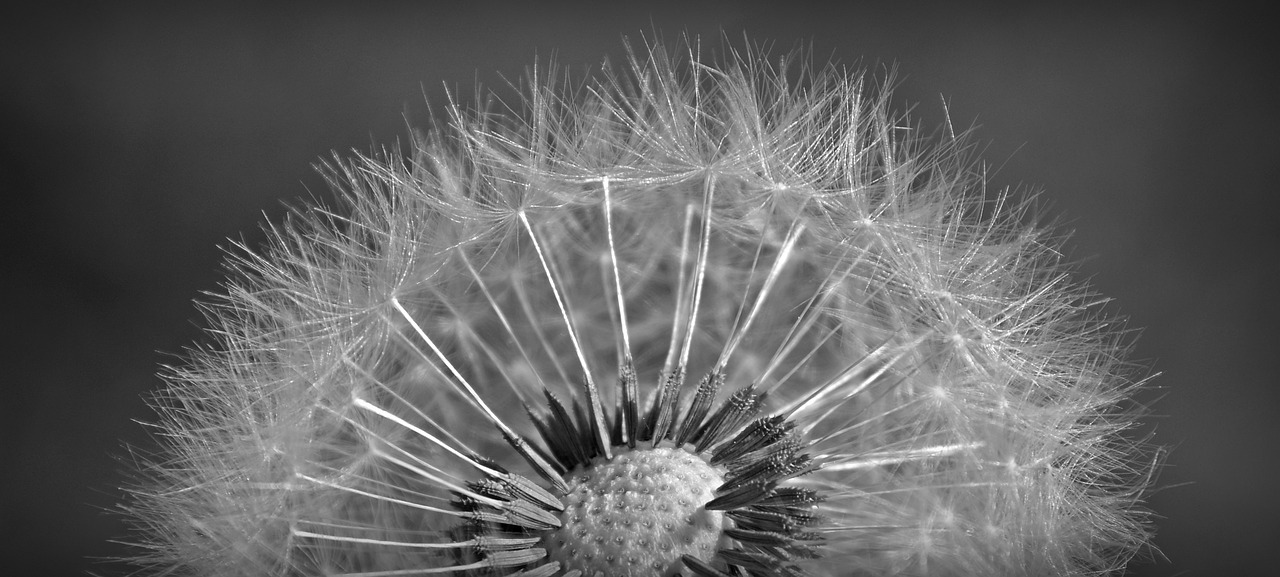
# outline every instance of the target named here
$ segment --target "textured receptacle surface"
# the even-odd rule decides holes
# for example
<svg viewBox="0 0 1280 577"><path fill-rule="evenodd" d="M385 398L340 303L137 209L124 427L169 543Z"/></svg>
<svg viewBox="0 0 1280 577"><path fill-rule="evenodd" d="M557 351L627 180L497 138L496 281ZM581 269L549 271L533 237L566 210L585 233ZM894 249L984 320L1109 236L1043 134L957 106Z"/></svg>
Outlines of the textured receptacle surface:
<svg viewBox="0 0 1280 577"><path fill-rule="evenodd" d="M548 551L551 559L560 561L565 570L580 569L586 575L670 575L681 568L680 556L686 554L706 560L712 559L721 534L722 512L705 510L702 506L714 497L714 491L723 481L721 474L701 458L682 449L654 448L629 451L570 474L569 482L571 491L564 499L566 510L561 514L562 527L554 531L548 540Z"/></svg>

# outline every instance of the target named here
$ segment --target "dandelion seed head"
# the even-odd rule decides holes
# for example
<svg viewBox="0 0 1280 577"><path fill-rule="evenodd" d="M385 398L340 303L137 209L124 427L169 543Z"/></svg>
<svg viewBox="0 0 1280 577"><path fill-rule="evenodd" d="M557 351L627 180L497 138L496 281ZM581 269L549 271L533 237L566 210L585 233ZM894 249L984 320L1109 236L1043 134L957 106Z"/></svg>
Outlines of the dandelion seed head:
<svg viewBox="0 0 1280 577"><path fill-rule="evenodd" d="M413 151L334 160L325 170L343 206L301 209L271 230L271 246L234 255L227 295L207 307L213 345L196 351L156 399L166 446L129 509L146 537L137 563L165 574L222 575L825 575L1085 575L1118 570L1149 538L1140 500L1150 467L1135 461L1142 448L1123 434L1134 421L1124 402L1137 383L1125 377L1123 333L1096 310L1101 300L1072 279L1051 231L1029 224L1029 207L1014 194L988 192L962 138L927 139L887 109L888 92L856 74L746 50L706 59L695 44L671 50L657 42L577 85L550 69L537 69L513 106L451 107L448 119L413 142Z"/></svg>

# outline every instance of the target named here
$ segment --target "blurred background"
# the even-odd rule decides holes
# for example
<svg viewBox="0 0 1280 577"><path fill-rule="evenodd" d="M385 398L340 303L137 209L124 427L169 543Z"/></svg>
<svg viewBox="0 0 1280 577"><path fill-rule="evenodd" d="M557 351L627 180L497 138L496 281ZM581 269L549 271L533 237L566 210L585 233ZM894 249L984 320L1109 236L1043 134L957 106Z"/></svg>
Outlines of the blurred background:
<svg viewBox="0 0 1280 577"><path fill-rule="evenodd" d="M839 9L793 1L559 6L540 9L515 2L439 8L426 3L358 5L272 3L268 6L66 8L0 15L0 188L3 192L5 338L3 392L0 398L0 551L7 567L31 562L41 575L120 574L122 568L93 560L121 554L122 522L108 511L121 501L123 443L147 445L145 393L157 387L156 368L201 336L192 298L218 289L222 245L230 238L260 243L259 223L281 218L284 203L328 194L312 163L338 153L394 144L446 102L445 87L469 101L477 83L501 88L535 60L553 57L575 72L622 54L622 36L699 34L718 47L720 34L774 44L776 52L809 45L818 59L900 72L895 104L930 129L949 116L958 129L974 125L994 186L1043 188L1046 206L1076 231L1069 246L1084 276L1142 331L1134 358L1162 374L1140 400L1153 406L1145 426L1170 452L1149 504L1160 516L1156 551L1131 568L1139 576L1239 574L1273 559L1280 506L1275 489L1279 394L1273 372L1278 301L1264 294L1280 286L1275 205L1277 117L1274 52L1263 45L1263 16L1225 9L1130 5L1087 8L953 7L888 2Z"/></svg>

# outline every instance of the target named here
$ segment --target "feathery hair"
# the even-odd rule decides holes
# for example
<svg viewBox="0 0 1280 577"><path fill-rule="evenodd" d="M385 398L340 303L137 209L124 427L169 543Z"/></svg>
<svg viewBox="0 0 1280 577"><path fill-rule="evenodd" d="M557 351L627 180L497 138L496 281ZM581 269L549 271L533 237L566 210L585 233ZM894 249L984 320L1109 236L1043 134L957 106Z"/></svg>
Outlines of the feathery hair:
<svg viewBox="0 0 1280 577"><path fill-rule="evenodd" d="M988 191L962 137L923 138L888 110L888 89L833 66L816 67L747 50L705 63L695 43L668 48L656 42L579 85L548 68L532 74L516 106L451 107L448 119L415 139L407 156L393 151L332 162L325 173L340 199L338 208L304 207L270 229L269 247L234 253L226 294L206 306L211 345L194 351L155 399L164 451L149 462L129 512L142 531L141 571L178 575L733 575L1088 575L1115 572L1149 539L1140 499L1151 468L1125 430L1133 424L1124 332L1096 310L1102 300L1069 277L1054 230L1033 224L1026 200ZM690 528L646 515L680 506Z"/></svg>

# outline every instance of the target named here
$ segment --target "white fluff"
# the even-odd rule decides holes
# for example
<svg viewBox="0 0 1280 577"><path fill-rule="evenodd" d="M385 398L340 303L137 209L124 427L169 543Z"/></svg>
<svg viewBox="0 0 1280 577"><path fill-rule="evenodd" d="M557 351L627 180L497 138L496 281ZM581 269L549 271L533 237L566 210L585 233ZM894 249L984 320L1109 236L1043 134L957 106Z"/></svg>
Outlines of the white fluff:
<svg viewBox="0 0 1280 577"><path fill-rule="evenodd" d="M236 253L226 293L207 306L210 344L173 371L155 403L164 450L149 463L130 510L143 531L139 563L147 572L201 575L445 575L472 543L455 544L450 493L478 475L464 457L470 450L533 480L537 477L498 432L498 423L533 443L537 438L525 407L542 407L542 387L570 400L589 378L612 409L621 359L634 357L643 401L652 397L662 374L687 369L684 404L703 373L723 365L729 392L753 382L768 394L766 410L791 415L820 468L795 482L824 493L821 558L797 562L813 575L1085 575L1117 571L1149 538L1139 499L1150 472L1139 446L1122 434L1133 422L1124 402L1137 384L1125 376L1123 332L1097 315L1098 297L1068 277L1053 231L1031 224L1026 203L988 190L959 137L925 138L886 108L887 90L833 67L781 64L749 50L704 63L696 47L652 45L580 85L544 68L510 110L499 100L476 112L453 107L449 119L415 142L409 158L390 153L335 162L327 173L342 202L335 209L305 208L271 228L270 247ZM507 575L524 565L474 570Z"/></svg>

